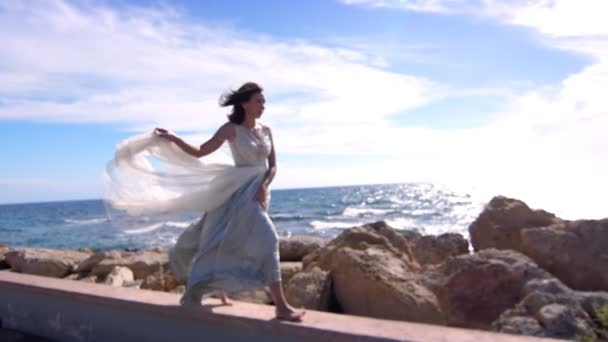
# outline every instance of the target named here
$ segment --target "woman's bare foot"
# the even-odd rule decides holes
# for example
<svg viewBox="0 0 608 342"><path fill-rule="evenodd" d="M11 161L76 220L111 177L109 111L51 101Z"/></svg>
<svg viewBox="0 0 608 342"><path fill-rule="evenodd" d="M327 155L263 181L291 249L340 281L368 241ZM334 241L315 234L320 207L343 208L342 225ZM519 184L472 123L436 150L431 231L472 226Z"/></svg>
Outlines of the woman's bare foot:
<svg viewBox="0 0 608 342"><path fill-rule="evenodd" d="M276 319L281 320L293 322L301 322L303 317L307 311L303 310L295 310L290 307L289 307L279 310L277 307L276 312Z"/></svg>
<svg viewBox="0 0 608 342"><path fill-rule="evenodd" d="M227 306L231 306L233 305L232 301L228 298L226 294L222 291L220 294L220 297L222 304Z"/></svg>

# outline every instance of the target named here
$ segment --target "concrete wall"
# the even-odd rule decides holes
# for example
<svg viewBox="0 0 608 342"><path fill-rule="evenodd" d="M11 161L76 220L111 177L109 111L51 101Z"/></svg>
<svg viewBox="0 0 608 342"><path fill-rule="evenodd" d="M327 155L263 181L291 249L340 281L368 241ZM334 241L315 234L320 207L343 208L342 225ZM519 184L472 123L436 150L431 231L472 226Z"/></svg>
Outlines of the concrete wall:
<svg viewBox="0 0 608 342"><path fill-rule="evenodd" d="M14 273L9 271L0 271L0 319L3 327L60 341L313 341L467 341L473 342L492 341L543 341L539 339L428 325L308 311L302 323L287 323L274 320L274 307L238 302L231 306L222 306L213 299L206 300L202 307L186 308L178 306L179 295L160 292L122 288Z"/></svg>

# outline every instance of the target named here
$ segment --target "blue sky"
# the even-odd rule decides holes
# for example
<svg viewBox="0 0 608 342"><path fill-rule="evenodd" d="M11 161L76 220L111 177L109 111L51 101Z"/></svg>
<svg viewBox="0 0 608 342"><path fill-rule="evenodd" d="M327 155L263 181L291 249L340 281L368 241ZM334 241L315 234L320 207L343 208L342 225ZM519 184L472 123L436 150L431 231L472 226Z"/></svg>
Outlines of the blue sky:
<svg viewBox="0 0 608 342"><path fill-rule="evenodd" d="M608 189L608 143L603 127L608 127L608 102L602 89L608 89L608 26L600 15L608 10L605 0L480 1L476 0L196 1L3 1L0 5L0 34L3 38L0 61L0 203L100 198L100 176L116 145L125 138L163 125L199 145L225 120L225 110L217 107L217 96L249 79L263 84L268 102L263 121L273 127L280 169L273 187L284 188L417 181L429 181L463 189L473 189L487 196L503 193L567 216L605 216L602 197Z"/></svg>

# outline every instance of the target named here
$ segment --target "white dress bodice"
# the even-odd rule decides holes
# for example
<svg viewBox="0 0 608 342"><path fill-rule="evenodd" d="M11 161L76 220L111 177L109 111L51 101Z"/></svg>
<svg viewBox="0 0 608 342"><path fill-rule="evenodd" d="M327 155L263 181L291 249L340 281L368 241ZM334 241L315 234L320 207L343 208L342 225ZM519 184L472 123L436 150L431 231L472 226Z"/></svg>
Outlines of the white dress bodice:
<svg viewBox="0 0 608 342"><path fill-rule="evenodd" d="M268 129L259 124L253 132L241 125L235 125L236 129L236 135L233 141L230 141L229 144L232 154L235 166L239 167L244 166L266 166L266 161L271 151L271 142Z"/></svg>

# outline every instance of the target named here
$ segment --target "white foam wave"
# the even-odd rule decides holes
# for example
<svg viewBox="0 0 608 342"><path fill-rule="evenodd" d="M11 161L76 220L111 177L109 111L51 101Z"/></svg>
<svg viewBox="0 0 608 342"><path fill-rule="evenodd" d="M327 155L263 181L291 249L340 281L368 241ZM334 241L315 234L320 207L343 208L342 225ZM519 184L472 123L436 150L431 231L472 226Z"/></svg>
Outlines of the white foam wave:
<svg viewBox="0 0 608 342"><path fill-rule="evenodd" d="M140 228L133 229L129 229L124 231L125 234L133 235L146 233L154 231L158 229L164 225L164 223L159 223Z"/></svg>
<svg viewBox="0 0 608 342"><path fill-rule="evenodd" d="M364 208L348 207L342 212L343 216L350 217L355 217L367 214L378 215L386 214L387 213L391 211L391 210L386 209Z"/></svg>
<svg viewBox="0 0 608 342"><path fill-rule="evenodd" d="M386 224L393 228L398 229L408 229L415 228L419 226L419 224L417 224L415 220L404 218L396 218L394 219L387 219L385 220Z"/></svg>
<svg viewBox="0 0 608 342"><path fill-rule="evenodd" d="M341 228L351 228L353 227L362 225L362 223L358 222L350 222L328 221L312 221L308 224L311 226L315 229Z"/></svg>
<svg viewBox="0 0 608 342"><path fill-rule="evenodd" d="M190 225L196 221L197 220L194 220L190 221L186 221L182 222L170 221L165 223L165 225L170 227L185 228L189 227Z"/></svg>
<svg viewBox="0 0 608 342"><path fill-rule="evenodd" d="M69 224L80 225L89 225L94 224L105 223L108 221L107 218L103 217L104 218L98 218L82 220L70 219L64 219L64 222Z"/></svg>

